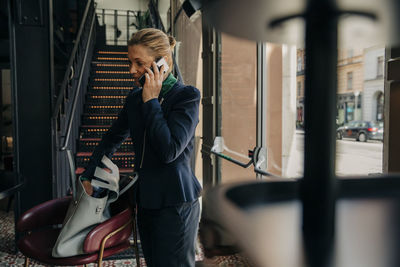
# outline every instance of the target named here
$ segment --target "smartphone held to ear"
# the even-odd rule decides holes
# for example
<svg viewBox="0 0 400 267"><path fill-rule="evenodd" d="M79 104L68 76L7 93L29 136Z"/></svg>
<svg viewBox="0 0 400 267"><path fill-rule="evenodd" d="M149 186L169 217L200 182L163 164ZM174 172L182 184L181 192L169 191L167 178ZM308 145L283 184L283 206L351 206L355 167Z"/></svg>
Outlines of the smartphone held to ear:
<svg viewBox="0 0 400 267"><path fill-rule="evenodd" d="M163 65L164 67L164 73L166 73L168 71L169 67L164 57L161 57L156 63L157 66L159 70L160 70ZM145 74L144 74L139 78L139 82L142 87L144 86L145 80ZM153 69L151 65L150 69L153 71Z"/></svg>

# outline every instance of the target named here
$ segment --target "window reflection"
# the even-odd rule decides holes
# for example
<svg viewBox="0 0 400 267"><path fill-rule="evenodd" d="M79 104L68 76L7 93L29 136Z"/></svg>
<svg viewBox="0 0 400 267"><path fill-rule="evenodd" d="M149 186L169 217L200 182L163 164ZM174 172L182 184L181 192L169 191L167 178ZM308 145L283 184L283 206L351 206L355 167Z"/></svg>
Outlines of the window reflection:
<svg viewBox="0 0 400 267"><path fill-rule="evenodd" d="M337 142L336 149L337 153L336 168L336 174L341 176L360 175L364 175L382 173L383 141L384 103L384 46L363 47L357 47L353 48L339 49L338 53L337 76L337 99L336 130ZM302 124L303 108L304 106L302 102L303 96L298 88L297 93L296 109L297 111L297 129ZM300 57L304 57L304 51L299 49L297 53L297 63ZM297 84L304 78L302 73L297 72Z"/></svg>
<svg viewBox="0 0 400 267"><path fill-rule="evenodd" d="M351 62L342 57L339 48L338 72L337 125L336 135L338 139L336 145L336 174L341 176L364 175L382 173L383 141L383 129L384 79L383 75L384 59L384 46L374 46L370 47L362 47L354 48L355 53ZM347 82L344 89L341 82L341 78L346 70Z"/></svg>

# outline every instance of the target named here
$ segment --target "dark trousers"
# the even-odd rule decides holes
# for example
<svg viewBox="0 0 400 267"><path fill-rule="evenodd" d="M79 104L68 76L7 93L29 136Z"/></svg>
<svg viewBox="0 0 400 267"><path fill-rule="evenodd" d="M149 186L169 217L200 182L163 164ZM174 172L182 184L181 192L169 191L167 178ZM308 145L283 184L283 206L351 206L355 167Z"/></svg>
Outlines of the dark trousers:
<svg viewBox="0 0 400 267"><path fill-rule="evenodd" d="M195 247L197 235L200 212L199 200L189 203L184 203L180 205L158 209L146 209L139 207L138 212L138 226L141 244L147 266L152 267L195 267Z"/></svg>

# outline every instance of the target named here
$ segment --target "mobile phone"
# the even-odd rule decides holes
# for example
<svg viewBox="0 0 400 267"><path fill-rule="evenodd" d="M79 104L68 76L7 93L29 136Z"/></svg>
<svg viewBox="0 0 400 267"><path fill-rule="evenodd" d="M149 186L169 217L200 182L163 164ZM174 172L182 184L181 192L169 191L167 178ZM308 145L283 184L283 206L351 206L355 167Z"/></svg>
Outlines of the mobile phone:
<svg viewBox="0 0 400 267"><path fill-rule="evenodd" d="M168 71L169 67L164 57L162 57L158 60L157 60L156 64L159 70L160 70L163 65L164 65L164 73L166 73ZM145 80L145 74L144 74L139 78L139 82L142 87L144 86ZM151 65L150 69L153 71L153 69Z"/></svg>

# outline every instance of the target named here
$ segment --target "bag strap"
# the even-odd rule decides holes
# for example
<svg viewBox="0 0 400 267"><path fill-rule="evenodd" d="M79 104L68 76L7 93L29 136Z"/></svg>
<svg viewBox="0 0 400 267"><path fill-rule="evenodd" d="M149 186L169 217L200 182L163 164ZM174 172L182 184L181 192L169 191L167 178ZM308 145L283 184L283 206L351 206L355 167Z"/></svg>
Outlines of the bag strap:
<svg viewBox="0 0 400 267"><path fill-rule="evenodd" d="M76 198L76 182L77 180L75 170L75 165L72 153L72 151L68 149L66 151L70 169L70 173L71 183L73 199L75 202Z"/></svg>
<svg viewBox="0 0 400 267"><path fill-rule="evenodd" d="M120 191L119 193L120 195L124 194L127 190L133 186L136 181L137 183L138 178L138 174L139 173L135 172L131 175L123 175L121 178L120 176L120 181L122 180L122 186L121 184L119 185L124 187L121 188L120 186ZM126 179L125 181L129 181L125 184L124 185L124 179Z"/></svg>
<svg viewBox="0 0 400 267"><path fill-rule="evenodd" d="M116 200L118 198L119 194L119 169L108 157L104 156L103 157L101 161L104 165L104 166L110 170L110 172L107 171L99 167L96 167L94 175L95 179L94 177L91 182L92 186L102 187L108 189L110 192L108 200L108 202L112 202Z"/></svg>

